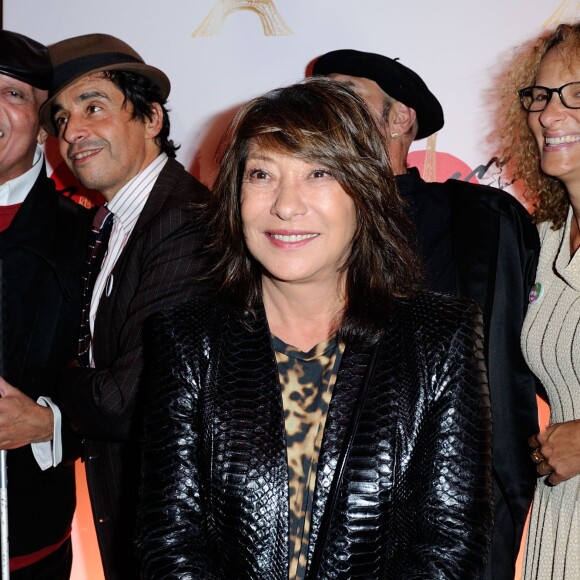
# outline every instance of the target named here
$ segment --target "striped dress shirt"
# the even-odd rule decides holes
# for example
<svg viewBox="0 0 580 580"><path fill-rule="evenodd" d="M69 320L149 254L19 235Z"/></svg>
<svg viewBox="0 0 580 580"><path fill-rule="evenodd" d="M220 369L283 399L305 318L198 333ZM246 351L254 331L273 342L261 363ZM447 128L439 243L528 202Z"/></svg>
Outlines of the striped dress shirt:
<svg viewBox="0 0 580 580"><path fill-rule="evenodd" d="M103 261L100 272L96 280L91 300L90 315L90 323L91 333L94 338L94 324L98 308L103 292L110 294L114 281L112 272L135 226L153 187L168 158L166 154L162 153L149 165L132 179L116 193L112 200L105 204L114 215L114 220L107 253ZM93 351L93 346L91 342L90 355L90 366L94 368Z"/></svg>

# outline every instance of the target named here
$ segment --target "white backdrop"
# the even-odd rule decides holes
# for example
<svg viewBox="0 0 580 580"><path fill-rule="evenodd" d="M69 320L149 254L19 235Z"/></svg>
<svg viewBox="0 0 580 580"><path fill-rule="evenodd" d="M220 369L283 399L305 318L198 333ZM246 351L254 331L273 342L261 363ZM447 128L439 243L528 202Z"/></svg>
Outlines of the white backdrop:
<svg viewBox="0 0 580 580"><path fill-rule="evenodd" d="M355 48L401 58L401 62L418 72L443 104L447 123L428 148L460 158L472 170L487 163L494 153L484 139L487 129L485 91L490 89L491 77L510 49L553 23L580 16L580 2L573 0L488 0L484 2L450 0L275 0L101 0L97 3L84 0L4 0L4 28L19 31L47 44L78 34L105 32L121 37L135 48L147 62L163 69L173 82L170 105L174 139L183 145L178 157L191 172L206 183L212 182L214 146L235 107L250 97L304 77L308 63L319 54L338 48ZM438 180L460 170L462 165L448 167L449 157L438 155ZM498 184L491 171L481 182ZM424 152L428 141L417 142L413 149ZM462 177L469 172L464 167Z"/></svg>
<svg viewBox="0 0 580 580"><path fill-rule="evenodd" d="M164 70L173 82L170 103L173 138L183 145L177 157L192 173L209 185L212 181L214 148L225 124L238 105L261 92L304 78L307 66L315 56L338 48L354 48L401 58L401 62L419 73L443 105L447 122L435 139L415 142L411 159L421 168L425 150L436 151L436 172L425 178L441 180L459 172L461 178L493 158L493 147L484 139L490 129L486 92L492 90L492 78L514 47L548 27L580 17L580 2L575 0L492 0L467 2L463 0L187 0L103 0L95 2L84 0L4 0L3 27L28 35L47 44L75 35L103 31L120 37L136 49L147 62ZM73 578L94 580L103 577L91 557L88 535L78 546ZM90 534L90 521L84 506L78 519L84 534ZM478 181L498 186L497 174L490 170Z"/></svg>

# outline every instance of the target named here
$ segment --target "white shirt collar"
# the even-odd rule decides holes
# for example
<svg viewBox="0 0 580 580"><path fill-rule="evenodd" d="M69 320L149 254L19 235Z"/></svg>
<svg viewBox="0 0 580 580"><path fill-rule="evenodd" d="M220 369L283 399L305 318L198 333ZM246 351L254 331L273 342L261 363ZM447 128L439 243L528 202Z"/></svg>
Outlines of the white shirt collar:
<svg viewBox="0 0 580 580"><path fill-rule="evenodd" d="M134 224L140 213L160 173L168 159L166 153L161 153L143 170L133 178L118 191L110 201L105 204L115 217L115 221L120 221L125 228Z"/></svg>
<svg viewBox="0 0 580 580"><path fill-rule="evenodd" d="M26 198L40 174L43 165L44 155L42 149L37 145L34 156L32 167L27 171L21 175L0 185L0 206L7 206L22 203Z"/></svg>

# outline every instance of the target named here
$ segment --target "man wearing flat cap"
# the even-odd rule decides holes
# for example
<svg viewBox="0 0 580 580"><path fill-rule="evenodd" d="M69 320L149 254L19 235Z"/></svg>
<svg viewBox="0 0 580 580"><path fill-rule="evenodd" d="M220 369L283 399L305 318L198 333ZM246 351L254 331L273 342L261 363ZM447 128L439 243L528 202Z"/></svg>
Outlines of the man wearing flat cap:
<svg viewBox="0 0 580 580"><path fill-rule="evenodd" d="M427 283L431 290L468 297L477 301L482 310L485 334L485 351L491 397L493 427L493 472L495 507L495 524L485 577L503 580L514 577L516 559L524 525L536 480L533 463L529 460L527 438L537 431L537 412L535 400L535 380L522 358L519 346L520 333L536 268L539 244L536 230L523 207L511 195L494 188L453 180L442 183L427 183L422 180L417 169L407 167L406 160L412 142L430 135L444 127L444 117L440 103L417 74L396 60L377 54L345 49L333 51L323 55L314 62L312 74L325 75L352 86L364 100L373 113L384 137L400 193L416 226L417 241L424 260Z"/></svg>
<svg viewBox="0 0 580 580"><path fill-rule="evenodd" d="M78 443L64 424L58 446L53 444L53 429L60 429L60 414L52 403L59 372L76 353L81 302L80 279L90 221L89 213L58 193L52 180L47 177L43 153L39 145L45 142L46 134L39 124L39 109L46 97L53 76L47 48L34 40L13 32L0 31L0 250L2 289L2 365L0 387L0 449L7 449L10 577L20 579L65 579L70 577L72 558L70 534L75 503L74 460L78 455Z"/></svg>
<svg viewBox="0 0 580 580"><path fill-rule="evenodd" d="M48 48L54 73L49 95L40 112L43 127L58 138L60 152L69 168L85 187L97 190L106 198L105 210L100 209L93 220L91 253L104 255L101 264L91 261L84 283L88 300L82 316L77 365L64 372L59 385L58 404L76 432L83 438L83 453L96 530L106 578L127 580L137 575L133 560L132 540L138 477L138 452L135 434L137 393L143 367L143 334L145 321L152 313L190 298L202 288L196 281L202 267L200 250L205 237L194 205L203 201L208 191L175 160L176 147L169 138L169 117L165 106L171 85L164 72L148 64L125 42L105 34L91 34L60 41Z"/></svg>

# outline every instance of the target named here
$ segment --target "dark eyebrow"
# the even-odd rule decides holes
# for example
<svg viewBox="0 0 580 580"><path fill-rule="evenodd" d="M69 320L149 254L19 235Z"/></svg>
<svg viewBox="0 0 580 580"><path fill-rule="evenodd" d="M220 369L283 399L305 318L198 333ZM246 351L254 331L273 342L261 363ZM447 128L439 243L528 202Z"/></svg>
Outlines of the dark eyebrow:
<svg viewBox="0 0 580 580"><path fill-rule="evenodd" d="M95 98L101 98L110 101L110 99L107 94L97 90L89 90L79 95L76 100L78 102L83 102ZM62 110L63 110L63 106L56 100L51 107L51 115L53 115Z"/></svg>
<svg viewBox="0 0 580 580"><path fill-rule="evenodd" d="M59 104L60 103L54 102L51 106L51 117L55 118L54 117L54 115L58 112L64 108Z"/></svg>
<svg viewBox="0 0 580 580"><path fill-rule="evenodd" d="M102 98L106 100L110 100L108 94L104 93L97 90L91 90L85 92L78 96L77 101L81 102L95 98Z"/></svg>

